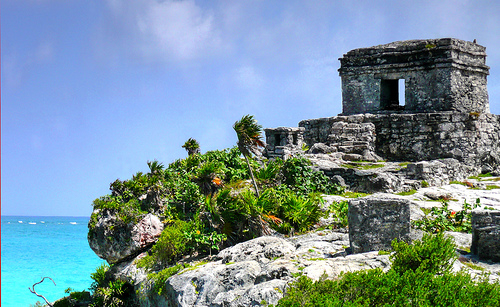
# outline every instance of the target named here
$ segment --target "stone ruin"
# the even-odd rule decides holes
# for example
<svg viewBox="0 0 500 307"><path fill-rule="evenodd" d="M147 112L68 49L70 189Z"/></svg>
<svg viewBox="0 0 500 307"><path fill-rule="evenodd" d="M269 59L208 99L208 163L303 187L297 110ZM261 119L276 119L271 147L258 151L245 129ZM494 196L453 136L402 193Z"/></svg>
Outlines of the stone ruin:
<svg viewBox="0 0 500 307"><path fill-rule="evenodd" d="M264 156L285 158L298 154L307 154L319 169L334 180L345 182L352 190L364 192L388 191L393 192L410 188L418 188L424 180L433 186L456 180L463 180L472 175L489 172L500 176L500 116L490 113L487 85L488 68L485 63L486 55L484 47L475 43L451 38L401 41L372 47L352 50L343 55L339 71L342 81L342 113L333 117L304 120L299 123L297 128L285 128L265 129L267 146L264 152ZM354 200L349 202L349 233L351 248L355 253L390 248L390 241L396 237L407 241L410 229L409 205L399 200ZM472 251L480 257L500 262L500 213L496 211L473 214L473 238ZM376 162L381 160L388 162L408 162L407 167L393 168L383 173L349 168L341 163L347 161L367 161ZM341 162L325 163L324 160ZM304 153L304 147L310 148Z"/></svg>
<svg viewBox="0 0 500 307"><path fill-rule="evenodd" d="M270 157L286 157L302 151L303 144L310 148L308 153L339 153L356 156L359 160L374 161L379 160L416 162L452 158L469 167L469 173L489 172L500 169L500 116L489 113L489 104L487 88L487 77L490 68L485 65L485 47L472 42L449 38L438 39L402 41L349 51L340 59L341 65L339 71L342 81L342 113L334 117L304 120L299 123L298 128L287 128L265 129L267 146L264 154Z"/></svg>

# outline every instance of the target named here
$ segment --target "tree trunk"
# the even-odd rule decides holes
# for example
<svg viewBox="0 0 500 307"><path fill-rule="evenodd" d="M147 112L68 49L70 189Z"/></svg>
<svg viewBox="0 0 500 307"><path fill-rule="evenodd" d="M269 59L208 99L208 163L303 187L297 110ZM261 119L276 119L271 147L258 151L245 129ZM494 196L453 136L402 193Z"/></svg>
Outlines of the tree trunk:
<svg viewBox="0 0 500 307"><path fill-rule="evenodd" d="M244 155L249 171L251 179L255 189L257 197L258 197L259 199L260 195L256 182L256 181L253 174L252 168L251 168L249 160L247 156L245 155Z"/></svg>

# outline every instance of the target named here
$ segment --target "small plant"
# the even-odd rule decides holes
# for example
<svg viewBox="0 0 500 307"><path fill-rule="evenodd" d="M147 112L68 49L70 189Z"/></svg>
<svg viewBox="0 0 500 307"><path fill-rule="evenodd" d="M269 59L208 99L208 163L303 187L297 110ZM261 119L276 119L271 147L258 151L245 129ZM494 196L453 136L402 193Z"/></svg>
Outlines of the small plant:
<svg viewBox="0 0 500 307"><path fill-rule="evenodd" d="M194 138L189 138L184 144L182 147L185 148L188 153L189 156L196 154L200 152L200 146L197 140L193 139Z"/></svg>
<svg viewBox="0 0 500 307"><path fill-rule="evenodd" d="M185 268L186 267L182 264L179 264L172 266L164 269L158 272L148 274L148 279L152 280L154 283L154 289L158 294L159 295L164 295L165 293L165 287L167 279L176 274L181 270Z"/></svg>
<svg viewBox="0 0 500 307"><path fill-rule="evenodd" d="M415 221L412 223L417 229L421 229L428 232L434 233L446 231L453 231L466 232L470 233L472 231L471 222L471 218L472 210L480 206L480 199L478 198L475 204L471 205L465 201L460 211L454 211L448 208L448 202L443 201L440 207L434 207L430 209L423 209L425 215L423 219Z"/></svg>
<svg viewBox="0 0 500 307"><path fill-rule="evenodd" d="M428 182L424 180L424 181L421 182L421 186L424 188L429 187L429 183Z"/></svg>
<svg viewBox="0 0 500 307"><path fill-rule="evenodd" d="M347 227L348 223L348 201L344 201L336 202L334 201L330 206L329 211L333 216L335 221L334 222L337 227Z"/></svg>
<svg viewBox="0 0 500 307"><path fill-rule="evenodd" d="M94 292L100 287L104 287L107 285L106 274L107 270L108 271L109 267L106 263L102 263L101 265L97 267L95 272L90 274L92 275L90 276L93 281L89 289L93 292Z"/></svg>
<svg viewBox="0 0 500 307"><path fill-rule="evenodd" d="M93 298L93 302L88 306L95 307L99 307L103 306L108 307L116 307L127 306L127 303L130 298L130 294L134 293L133 288L130 284L120 280L116 280L114 281L110 281L106 287L99 287L94 293Z"/></svg>
<svg viewBox="0 0 500 307"><path fill-rule="evenodd" d="M475 119L479 119L477 118L479 117L481 113L479 112L470 112L469 115Z"/></svg>

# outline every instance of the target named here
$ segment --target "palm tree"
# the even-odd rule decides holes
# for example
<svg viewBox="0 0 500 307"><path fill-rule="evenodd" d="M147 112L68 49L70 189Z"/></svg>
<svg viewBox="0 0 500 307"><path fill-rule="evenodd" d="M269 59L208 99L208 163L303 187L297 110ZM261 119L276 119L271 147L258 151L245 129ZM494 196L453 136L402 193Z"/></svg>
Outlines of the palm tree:
<svg viewBox="0 0 500 307"><path fill-rule="evenodd" d="M258 124L252 115L244 115L242 119L234 123L233 128L237 134L238 140L237 144L240 151L243 155L247 163L251 179L255 189L257 197L260 197L259 191L256 183L250 163L248 157L251 156L251 148L261 147L265 146L261 138L261 134L262 126Z"/></svg>
<svg viewBox="0 0 500 307"><path fill-rule="evenodd" d="M182 147L185 148L188 153L189 156L200 152L200 147L198 141L192 138L189 138L184 144Z"/></svg>

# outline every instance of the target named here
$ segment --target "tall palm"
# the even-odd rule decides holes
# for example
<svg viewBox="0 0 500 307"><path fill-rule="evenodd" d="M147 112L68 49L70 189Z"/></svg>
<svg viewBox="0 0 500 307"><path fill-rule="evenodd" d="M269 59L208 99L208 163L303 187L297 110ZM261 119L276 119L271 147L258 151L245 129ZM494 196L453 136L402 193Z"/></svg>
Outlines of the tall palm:
<svg viewBox="0 0 500 307"><path fill-rule="evenodd" d="M237 134L238 140L237 144L240 151L243 155L247 163L251 179L255 189L257 197L261 197L253 174L248 157L251 156L251 149L257 147L264 147L264 143L261 139L262 135L261 134L262 126L258 124L252 115L244 115L242 119L234 123L233 128Z"/></svg>
<svg viewBox="0 0 500 307"><path fill-rule="evenodd" d="M192 138L189 138L184 144L182 147L185 148L188 153L189 156L200 152L200 147L198 141Z"/></svg>

